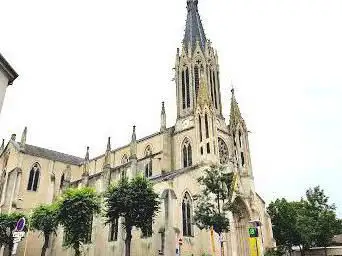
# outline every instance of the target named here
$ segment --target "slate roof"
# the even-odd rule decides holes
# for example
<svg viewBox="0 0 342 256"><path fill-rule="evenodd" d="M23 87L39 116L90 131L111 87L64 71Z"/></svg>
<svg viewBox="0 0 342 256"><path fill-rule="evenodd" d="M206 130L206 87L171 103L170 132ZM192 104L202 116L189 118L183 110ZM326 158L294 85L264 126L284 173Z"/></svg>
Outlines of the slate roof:
<svg viewBox="0 0 342 256"><path fill-rule="evenodd" d="M202 49L203 50L204 50L206 42L206 38L200 17L198 10L198 0L187 0L187 17L186 24L185 33L183 41L185 47L187 50L190 41L192 49L193 51L196 45L196 40L199 40L200 45Z"/></svg>
<svg viewBox="0 0 342 256"><path fill-rule="evenodd" d="M70 155L55 151L35 146L27 144L25 144L25 148L24 151L25 153L33 156L45 158L56 161L74 165L79 165L85 160L82 158Z"/></svg>
<svg viewBox="0 0 342 256"><path fill-rule="evenodd" d="M13 83L13 82L18 76L18 74L16 72L6 60L0 53L0 70L3 70L7 76L9 80L9 85Z"/></svg>

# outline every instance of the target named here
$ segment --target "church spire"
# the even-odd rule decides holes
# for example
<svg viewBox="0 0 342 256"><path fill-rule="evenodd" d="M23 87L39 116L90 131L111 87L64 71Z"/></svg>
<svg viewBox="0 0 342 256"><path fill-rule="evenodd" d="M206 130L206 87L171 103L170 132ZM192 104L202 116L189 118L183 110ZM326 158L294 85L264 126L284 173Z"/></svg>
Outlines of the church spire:
<svg viewBox="0 0 342 256"><path fill-rule="evenodd" d="M104 165L110 165L110 160L111 144L111 139L112 138L108 137L106 150L105 155Z"/></svg>
<svg viewBox="0 0 342 256"><path fill-rule="evenodd" d="M21 141L21 147L24 148L26 143L27 135L27 128L25 125L25 127L22 134Z"/></svg>
<svg viewBox="0 0 342 256"><path fill-rule="evenodd" d="M231 95L231 99L230 116L230 120L229 124L231 128L231 129L235 128L237 124L241 121L243 121L239 107L235 96L235 91L233 87L231 90L232 97Z"/></svg>
<svg viewBox="0 0 342 256"><path fill-rule="evenodd" d="M136 127L135 125L133 126L132 137L130 145L130 158L132 159L136 159L137 155L136 156L137 152L137 148L136 135Z"/></svg>
<svg viewBox="0 0 342 256"><path fill-rule="evenodd" d="M160 127L161 132L165 131L166 129L166 117L165 106L164 102L162 102L161 115L161 129Z"/></svg>
<svg viewBox="0 0 342 256"><path fill-rule="evenodd" d="M89 161L90 163L89 158L89 146L87 146L86 154L85 156L84 163L83 172L83 176L88 176L89 174Z"/></svg>
<svg viewBox="0 0 342 256"><path fill-rule="evenodd" d="M199 85L197 99L197 104L202 108L203 108L205 104L209 107L211 106L211 102L212 103L208 93L208 89L207 84L206 82L203 73L205 72L201 72Z"/></svg>
<svg viewBox="0 0 342 256"><path fill-rule="evenodd" d="M198 10L198 0L187 0L187 17L186 24L185 33L183 41L183 45L187 50L190 45L192 50L195 49L196 43L196 41L199 41L200 46L204 52L206 42L206 38L200 17Z"/></svg>

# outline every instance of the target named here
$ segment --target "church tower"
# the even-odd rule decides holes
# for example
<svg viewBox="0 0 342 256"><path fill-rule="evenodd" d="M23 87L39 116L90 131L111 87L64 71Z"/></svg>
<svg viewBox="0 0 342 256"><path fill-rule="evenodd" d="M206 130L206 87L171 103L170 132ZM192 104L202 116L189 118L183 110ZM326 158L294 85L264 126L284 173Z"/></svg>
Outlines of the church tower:
<svg viewBox="0 0 342 256"><path fill-rule="evenodd" d="M212 102L213 112L216 116L222 116L222 112L220 88L219 72L218 57L216 52L212 46L210 41L206 38L198 10L198 0L187 0L187 17L185 31L181 52L177 49L175 69L175 74L177 97L177 119L181 119L195 114L200 83L201 76L203 76L207 87L208 94Z"/></svg>

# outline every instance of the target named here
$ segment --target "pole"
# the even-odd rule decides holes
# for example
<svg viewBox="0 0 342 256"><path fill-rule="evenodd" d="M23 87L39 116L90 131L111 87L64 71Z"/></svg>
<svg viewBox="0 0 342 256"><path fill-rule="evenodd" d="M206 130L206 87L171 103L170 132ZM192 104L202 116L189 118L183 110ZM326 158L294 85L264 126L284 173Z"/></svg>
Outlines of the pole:
<svg viewBox="0 0 342 256"><path fill-rule="evenodd" d="M26 238L24 252L24 256L26 256L27 247L29 234L30 230L30 223L31 223L29 220L28 225L28 229ZM32 211L31 212L32 214Z"/></svg>

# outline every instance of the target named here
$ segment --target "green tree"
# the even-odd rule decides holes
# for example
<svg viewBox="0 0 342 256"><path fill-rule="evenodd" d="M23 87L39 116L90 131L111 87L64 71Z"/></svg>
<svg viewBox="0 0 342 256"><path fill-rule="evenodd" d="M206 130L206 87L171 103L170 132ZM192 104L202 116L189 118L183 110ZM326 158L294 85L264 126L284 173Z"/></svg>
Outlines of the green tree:
<svg viewBox="0 0 342 256"><path fill-rule="evenodd" d="M336 215L336 209L334 204L329 204L329 197L325 195L324 190L317 186L312 189L311 188L306 191L305 209L307 216L311 219L310 228L312 229L312 233L311 244L315 246L325 247L325 255L327 255L326 247L331 245L333 236L340 233L342 229L341 224L341 220L338 219Z"/></svg>
<svg viewBox="0 0 342 256"><path fill-rule="evenodd" d="M115 222L120 217L124 217L123 226L126 232L125 245L125 255L130 256L130 252L132 235L132 226L143 229L150 225L159 209L160 202L158 199L158 195L154 191L151 183L145 178L140 176L136 176L131 181L124 177L116 184L111 184L105 193L106 213L105 211L106 224Z"/></svg>
<svg viewBox="0 0 342 256"><path fill-rule="evenodd" d="M302 242L302 238L299 226L300 221L299 217L299 213L301 212L303 207L301 202L289 202L283 198L270 203L267 209L267 211L271 218L273 226L273 234L278 246L280 250L284 249L291 254L293 246L301 246Z"/></svg>
<svg viewBox="0 0 342 256"><path fill-rule="evenodd" d="M233 175L232 174L228 174L222 166L211 166L210 169L205 170L205 175L199 178L198 177L198 181L203 188L200 194L195 195L196 205L194 213L194 219L197 226L201 229L208 229L212 228L220 237L223 232L228 232L229 228L229 220L227 216L228 211L232 211L233 209L230 203L231 184ZM222 242L221 244L221 251L222 249Z"/></svg>
<svg viewBox="0 0 342 256"><path fill-rule="evenodd" d="M11 253L13 246L13 238L12 233L14 230L17 222L21 217L25 217L24 214L16 212L15 212L7 214L8 213L0 213L0 246L4 246L8 248L9 256L11 255ZM24 231L28 230L26 229L26 227Z"/></svg>
<svg viewBox="0 0 342 256"><path fill-rule="evenodd" d="M322 189L318 186L312 189L311 188L306 191L306 197L301 199L300 201L289 202L284 199L278 199L274 202L270 203L267 210L271 218L273 226L273 233L279 247L287 248L285 249L291 253L291 248L294 246L299 246L302 256L313 246L317 246L326 247L331 244L333 236L341 232L342 228L341 220L337 219L334 205L328 203L328 198Z"/></svg>
<svg viewBox="0 0 342 256"><path fill-rule="evenodd" d="M44 238L44 243L42 247L41 256L45 256L47 248L48 248L49 244L50 237L52 233L56 233L56 231L58 227L58 208L57 204L52 204L50 205L41 205L37 207L34 209L30 220L31 220L31 227L35 230L39 231L43 234Z"/></svg>
<svg viewBox="0 0 342 256"><path fill-rule="evenodd" d="M89 236L91 233L93 217L100 212L101 206L101 201L99 196L93 188L84 187L79 189L71 188L65 191L60 200L58 204L59 210L58 217L59 223L63 225L64 229L64 245L67 247L72 247L75 251L75 256L80 256L80 245L89 242Z"/></svg>

